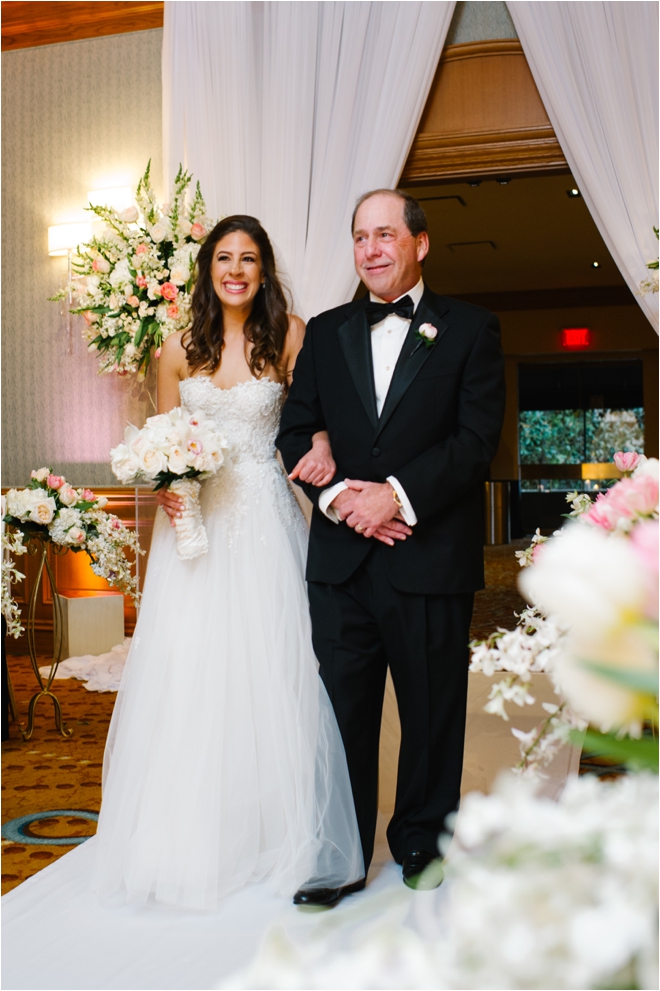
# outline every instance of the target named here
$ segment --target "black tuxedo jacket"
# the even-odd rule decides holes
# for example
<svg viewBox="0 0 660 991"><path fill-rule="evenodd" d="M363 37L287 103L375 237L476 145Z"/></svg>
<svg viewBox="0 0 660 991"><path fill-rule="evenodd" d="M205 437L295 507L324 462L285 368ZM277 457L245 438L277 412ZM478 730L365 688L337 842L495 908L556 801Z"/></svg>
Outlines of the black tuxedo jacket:
<svg viewBox="0 0 660 991"><path fill-rule="evenodd" d="M313 433L327 429L338 469L331 485L346 478L383 482L392 474L401 483L418 517L412 536L392 547L382 546L382 558L392 585L400 591L421 594L463 593L483 588L483 483L498 443L504 411L504 368L497 317L485 309L435 294L426 287L402 348L382 412L378 418L374 387L370 330L364 310L368 297L325 312L310 320L283 411L277 444L288 472L309 449ZM332 522L318 508L319 488L302 485L314 505L306 580L334 584L345 582L365 558L373 544L345 524ZM437 336L430 348L415 338L415 331L424 322L437 327Z"/></svg>

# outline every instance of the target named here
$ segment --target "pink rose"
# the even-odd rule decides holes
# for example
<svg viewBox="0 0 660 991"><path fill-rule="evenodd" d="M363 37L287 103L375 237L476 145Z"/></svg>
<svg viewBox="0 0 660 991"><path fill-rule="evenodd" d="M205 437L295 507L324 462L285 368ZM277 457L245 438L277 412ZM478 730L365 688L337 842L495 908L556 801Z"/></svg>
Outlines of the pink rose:
<svg viewBox="0 0 660 991"><path fill-rule="evenodd" d="M78 495L75 489L70 484L66 483L59 487L58 496L61 502L66 506L73 506L78 500Z"/></svg>
<svg viewBox="0 0 660 991"><path fill-rule="evenodd" d="M191 228L190 235L194 240L198 241L202 239L206 234L206 229L202 225L198 223L194 223Z"/></svg>
<svg viewBox="0 0 660 991"><path fill-rule="evenodd" d="M86 487L82 494L82 498L86 501L94 501L95 497L94 492Z"/></svg>
<svg viewBox="0 0 660 991"><path fill-rule="evenodd" d="M85 539L85 532L79 527L74 526L69 529L68 534L68 540L73 544L79 544L84 543Z"/></svg>
<svg viewBox="0 0 660 991"><path fill-rule="evenodd" d="M89 311L85 311L83 315L86 322L88 326L92 325L94 323L98 322L99 318L99 314Z"/></svg>
<svg viewBox="0 0 660 991"><path fill-rule="evenodd" d="M179 309L176 304L172 304L167 307L167 314L168 318L172 319L176 319L179 315Z"/></svg>
<svg viewBox="0 0 660 991"><path fill-rule="evenodd" d="M148 285L148 281L146 277L142 275L139 275L136 280L137 284L140 288L144 288Z"/></svg>
<svg viewBox="0 0 660 991"><path fill-rule="evenodd" d="M658 619L658 585L659 553L659 523L655 520L642 522L635 526L631 534L631 544L647 576L648 594L645 613L649 619Z"/></svg>
<svg viewBox="0 0 660 991"><path fill-rule="evenodd" d="M155 357L157 360L160 356L162 351L162 347L158 347L155 352Z"/></svg>
<svg viewBox="0 0 660 991"><path fill-rule="evenodd" d="M139 298L133 294L127 298L127 304L132 307L139 307Z"/></svg>
<svg viewBox="0 0 660 991"><path fill-rule="evenodd" d="M92 267L94 271L106 274L110 272L111 266L109 262L103 257L99 257L94 259L92 263Z"/></svg>
<svg viewBox="0 0 660 991"><path fill-rule="evenodd" d="M634 478L624 478L608 491L608 499L611 505L623 516L631 517L644 516L649 516L657 511L659 494L658 480L648 475L641 475Z"/></svg>
<svg viewBox="0 0 660 991"><path fill-rule="evenodd" d="M581 517L582 520L606 530L611 531L615 529L619 515L608 501L607 493L600 493L589 511Z"/></svg>
<svg viewBox="0 0 660 991"><path fill-rule="evenodd" d="M632 472L637 467L641 460L641 455L635 452L618 452L614 454L614 461L615 465L622 473L627 474Z"/></svg>
<svg viewBox="0 0 660 991"><path fill-rule="evenodd" d="M419 329L419 333L424 337L429 340L434 340L437 336L438 331L436 327L429 323L423 323Z"/></svg>
<svg viewBox="0 0 660 991"><path fill-rule="evenodd" d="M63 477L52 474L49 474L47 480L47 484L49 488L58 490L64 484L65 480Z"/></svg>
<svg viewBox="0 0 660 991"><path fill-rule="evenodd" d="M177 286L171 282L165 282L160 287L160 293L165 300L173 301L177 296L179 291Z"/></svg>
<svg viewBox="0 0 660 991"><path fill-rule="evenodd" d="M140 255L148 252L148 245L144 243L140 243L135 250L136 255Z"/></svg>

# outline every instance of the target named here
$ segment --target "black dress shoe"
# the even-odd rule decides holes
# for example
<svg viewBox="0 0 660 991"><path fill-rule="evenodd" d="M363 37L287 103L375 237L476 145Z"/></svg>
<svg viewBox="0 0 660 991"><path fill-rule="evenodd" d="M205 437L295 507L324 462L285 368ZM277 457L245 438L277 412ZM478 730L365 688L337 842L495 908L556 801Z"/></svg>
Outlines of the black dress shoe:
<svg viewBox="0 0 660 991"><path fill-rule="evenodd" d="M364 889L366 884L366 878L339 888L302 888L297 891L293 898L294 905L327 908L334 907L343 897Z"/></svg>
<svg viewBox="0 0 660 991"><path fill-rule="evenodd" d="M444 872L439 857L427 851L414 851L404 857L402 861L403 882L409 887L416 890L430 890L438 887L444 878Z"/></svg>

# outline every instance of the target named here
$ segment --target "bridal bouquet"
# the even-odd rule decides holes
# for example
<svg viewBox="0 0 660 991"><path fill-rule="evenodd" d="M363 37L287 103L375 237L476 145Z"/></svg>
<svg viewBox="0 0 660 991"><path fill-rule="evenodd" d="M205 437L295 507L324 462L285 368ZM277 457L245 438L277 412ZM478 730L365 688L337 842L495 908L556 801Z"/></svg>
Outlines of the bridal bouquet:
<svg viewBox="0 0 660 991"><path fill-rule="evenodd" d="M124 441L111 451L111 464L113 472L122 483L155 482L155 491L166 486L183 500L184 506L181 516L175 519L177 554L183 560L196 558L208 551L208 541L202 518L199 497L201 487L199 479L215 474L223 465L228 443L202 411L191 413L179 407L167 413L149 417L141 430L131 425L126 428Z"/></svg>
<svg viewBox="0 0 660 991"><path fill-rule="evenodd" d="M103 231L87 244L79 246L72 262L73 278L52 300L57 300L69 295L72 300L71 312L83 314L86 324L85 335L90 351L98 351L101 372L136 373L143 378L152 356L172 332L188 328L195 261L202 241L214 223L206 216L206 208L198 182L191 202L187 204L186 195L193 177L180 166L175 180L171 203L159 206L151 185L149 163L136 191L136 204L119 213L108 206L89 206L89 210L106 223Z"/></svg>
<svg viewBox="0 0 660 991"><path fill-rule="evenodd" d="M20 489L9 489L4 500L4 522L17 529L28 542L32 537L51 542L76 552L85 551L90 558L92 570L110 584L137 601L139 595L136 581L124 552L142 553L136 536L115 516L103 510L108 501L103 497L97 498L91 490L71 487L64 477L53 474L50 468L45 467L31 473L31 481L27 487ZM6 547L11 553L22 553L20 546Z"/></svg>

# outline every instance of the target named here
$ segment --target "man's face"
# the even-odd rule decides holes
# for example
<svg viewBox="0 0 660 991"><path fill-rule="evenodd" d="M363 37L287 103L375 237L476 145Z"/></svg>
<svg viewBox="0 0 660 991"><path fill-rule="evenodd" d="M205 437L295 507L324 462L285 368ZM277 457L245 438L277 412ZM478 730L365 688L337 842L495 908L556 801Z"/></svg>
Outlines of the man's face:
<svg viewBox="0 0 660 991"><path fill-rule="evenodd" d="M421 277L421 263L429 248L428 235L424 232L415 237L409 231L403 218L404 202L399 197L386 194L376 194L368 199L359 207L355 220L353 240L356 271L371 293L389 302L399 297L414 287Z"/></svg>

